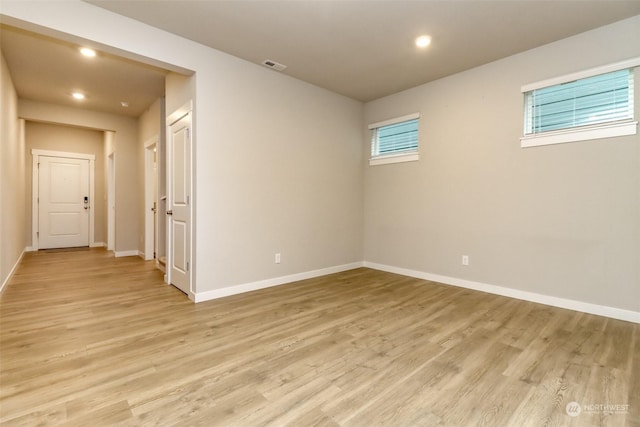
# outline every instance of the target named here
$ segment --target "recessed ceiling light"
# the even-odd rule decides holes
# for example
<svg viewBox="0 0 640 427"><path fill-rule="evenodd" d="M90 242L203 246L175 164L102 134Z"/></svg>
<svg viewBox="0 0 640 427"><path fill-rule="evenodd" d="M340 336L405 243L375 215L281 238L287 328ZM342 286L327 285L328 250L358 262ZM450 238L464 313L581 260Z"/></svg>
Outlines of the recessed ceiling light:
<svg viewBox="0 0 640 427"><path fill-rule="evenodd" d="M126 108L129 107L129 102L127 101L121 101L121 103L120 103L122 107Z"/></svg>
<svg viewBox="0 0 640 427"><path fill-rule="evenodd" d="M424 35L417 38L416 37L415 43L417 47L421 48L425 48L431 44L431 37L427 35Z"/></svg>
<svg viewBox="0 0 640 427"><path fill-rule="evenodd" d="M85 99L85 95L83 93L77 92L73 92L72 95L72 97L78 100L82 100Z"/></svg>
<svg viewBox="0 0 640 427"><path fill-rule="evenodd" d="M94 57L96 56L96 52L92 49L84 47L80 49L81 54L87 57Z"/></svg>

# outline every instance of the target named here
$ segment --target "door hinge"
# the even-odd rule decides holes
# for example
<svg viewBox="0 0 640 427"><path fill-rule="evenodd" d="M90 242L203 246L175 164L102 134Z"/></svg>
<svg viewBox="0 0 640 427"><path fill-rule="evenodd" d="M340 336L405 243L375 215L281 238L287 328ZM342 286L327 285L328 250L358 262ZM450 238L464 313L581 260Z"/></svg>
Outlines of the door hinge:
<svg viewBox="0 0 640 427"><path fill-rule="evenodd" d="M39 237L39 232L40 231L36 232L37 237Z"/></svg>
<svg viewBox="0 0 640 427"><path fill-rule="evenodd" d="M187 262L186 265L186 270L188 273L189 269L189 262Z"/></svg>
<svg viewBox="0 0 640 427"><path fill-rule="evenodd" d="M191 204L190 203L190 197L191 196L187 195L186 202L187 205Z"/></svg>
<svg viewBox="0 0 640 427"><path fill-rule="evenodd" d="M185 131L187 140L188 139L190 138L190 128L186 128Z"/></svg>

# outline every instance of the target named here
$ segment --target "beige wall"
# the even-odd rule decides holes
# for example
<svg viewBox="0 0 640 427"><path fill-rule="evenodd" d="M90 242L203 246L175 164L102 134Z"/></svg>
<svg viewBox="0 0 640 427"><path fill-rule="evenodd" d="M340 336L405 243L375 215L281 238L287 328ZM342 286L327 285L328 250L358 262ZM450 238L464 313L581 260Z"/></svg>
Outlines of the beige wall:
<svg viewBox="0 0 640 427"><path fill-rule="evenodd" d="M138 201L140 187L137 183L138 177L138 121L128 117L48 104L21 99L18 104L19 115L29 121L45 122L96 130L101 131L107 130L112 131L114 136L113 144L109 144L115 153L116 175L115 249L117 254L137 254L138 248ZM109 155L107 146L104 154ZM106 240L106 231L102 236ZM107 165L104 157L103 164Z"/></svg>
<svg viewBox="0 0 640 427"><path fill-rule="evenodd" d="M25 162L25 195L26 215L27 219L25 229L27 245L32 246L32 194L32 150L34 149L86 154L91 154L95 156L94 168L94 199L93 203L94 225L94 241L89 243L106 243L107 236L106 221L105 164L103 141L103 132L89 129L28 121L25 128L26 157Z"/></svg>
<svg viewBox="0 0 640 427"><path fill-rule="evenodd" d="M25 226L25 208L24 195L25 187L23 177L25 172L24 167L25 151L22 125L18 119L17 108L17 95L4 58L0 51L0 214L0 289L4 285L24 250L26 245L25 238L23 231Z"/></svg>
<svg viewBox="0 0 640 427"><path fill-rule="evenodd" d="M366 104L366 124L414 112L420 112L420 161L411 163L365 167L365 259L370 262L541 294L640 312L640 135L522 149L519 141L523 126L521 85L634 57L640 56L640 19L634 18L561 41ZM462 254L470 256L470 266L461 266ZM368 153L369 145L365 138L363 153ZM636 85L636 105L640 103Z"/></svg>

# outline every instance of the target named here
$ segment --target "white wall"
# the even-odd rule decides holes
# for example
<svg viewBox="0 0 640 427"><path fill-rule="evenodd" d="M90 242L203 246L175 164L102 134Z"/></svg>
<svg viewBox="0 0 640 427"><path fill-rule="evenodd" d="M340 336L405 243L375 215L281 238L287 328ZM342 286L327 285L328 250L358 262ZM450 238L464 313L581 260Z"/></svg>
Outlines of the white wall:
<svg viewBox="0 0 640 427"><path fill-rule="evenodd" d="M19 116L27 120L47 122L93 129L114 131L113 145L104 149L112 149L116 156L116 182L115 247L116 253L138 253L138 204L140 187L137 183L138 177L138 120L123 116L37 102L20 99L18 105Z"/></svg>
<svg viewBox="0 0 640 427"><path fill-rule="evenodd" d="M365 167L365 259L369 262L556 297L640 312L640 135L524 149L520 148L523 122L521 85L634 57L640 56L640 20L639 16L365 104L366 123L370 123L414 112L420 112L420 161L411 163ZM470 266L461 266L462 254L470 256ZM636 105L640 102L636 86Z"/></svg>
<svg viewBox="0 0 640 427"><path fill-rule="evenodd" d="M193 259L195 289L198 293L362 260L362 130L362 104L165 32L79 1L59 2L36 2L3 1L3 12L6 23L48 33L71 41L84 38L101 44L108 50L141 60L167 64L194 71L196 76L189 81L195 86L194 137L195 229ZM282 264L274 265L274 252L282 253ZM172 113L173 101L167 92L167 113Z"/></svg>
<svg viewBox="0 0 640 427"><path fill-rule="evenodd" d="M25 189L24 176L25 149L24 142L24 125L18 120L17 109L18 98L5 60L0 51L0 210L0 290L5 285L21 257L26 245L24 232L25 226L25 210L24 193Z"/></svg>

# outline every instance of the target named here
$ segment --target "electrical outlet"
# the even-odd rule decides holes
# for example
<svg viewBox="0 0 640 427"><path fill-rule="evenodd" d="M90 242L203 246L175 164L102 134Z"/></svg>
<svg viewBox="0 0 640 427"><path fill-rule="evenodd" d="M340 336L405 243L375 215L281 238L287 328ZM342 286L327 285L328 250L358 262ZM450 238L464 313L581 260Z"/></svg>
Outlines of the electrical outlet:
<svg viewBox="0 0 640 427"><path fill-rule="evenodd" d="M469 256L467 255L462 255L462 265L468 266L469 264Z"/></svg>
<svg viewBox="0 0 640 427"><path fill-rule="evenodd" d="M281 262L281 255L280 253L276 253L275 256L275 262L276 264L280 264Z"/></svg>

